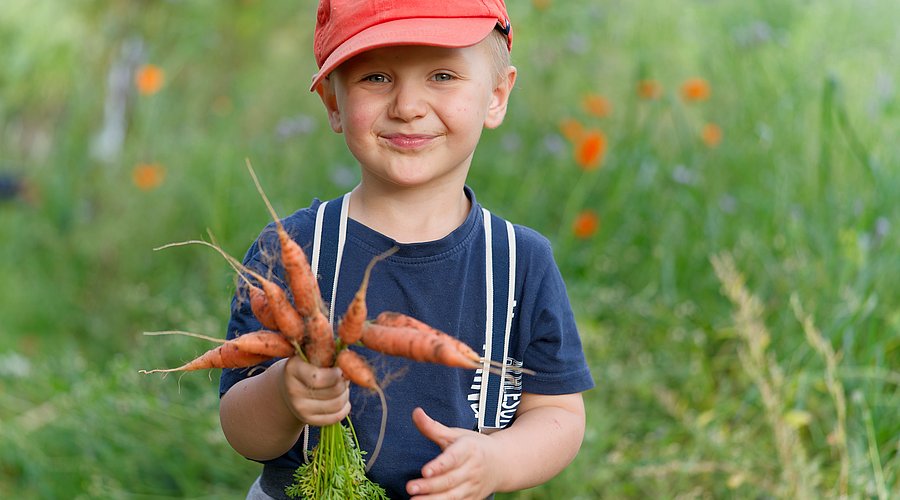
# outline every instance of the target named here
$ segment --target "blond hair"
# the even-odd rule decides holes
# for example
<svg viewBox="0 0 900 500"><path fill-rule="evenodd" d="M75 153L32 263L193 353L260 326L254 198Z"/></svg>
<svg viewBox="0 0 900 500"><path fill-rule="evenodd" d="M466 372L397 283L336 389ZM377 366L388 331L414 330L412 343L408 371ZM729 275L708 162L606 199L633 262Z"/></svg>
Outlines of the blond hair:
<svg viewBox="0 0 900 500"><path fill-rule="evenodd" d="M494 84L498 83L501 78L505 78L509 67L511 64L511 56L508 47L506 35L497 29L495 29L483 40L487 45L487 49L491 57L492 67L494 71Z"/></svg>

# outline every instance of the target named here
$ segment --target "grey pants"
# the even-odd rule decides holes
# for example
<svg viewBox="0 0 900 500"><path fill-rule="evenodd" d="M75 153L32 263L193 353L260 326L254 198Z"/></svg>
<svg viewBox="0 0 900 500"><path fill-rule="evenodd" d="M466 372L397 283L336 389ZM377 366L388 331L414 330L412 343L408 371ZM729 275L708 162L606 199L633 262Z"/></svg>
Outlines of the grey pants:
<svg viewBox="0 0 900 500"><path fill-rule="evenodd" d="M260 484L260 477L258 477L251 486L246 496L246 500L272 500L272 497L265 493L262 488Z"/></svg>
<svg viewBox="0 0 900 500"><path fill-rule="evenodd" d="M293 480L293 475L296 469L292 467L279 467L266 464L263 466L263 470L259 477L254 481L247 494L246 500L291 500L285 492L285 486L291 484Z"/></svg>

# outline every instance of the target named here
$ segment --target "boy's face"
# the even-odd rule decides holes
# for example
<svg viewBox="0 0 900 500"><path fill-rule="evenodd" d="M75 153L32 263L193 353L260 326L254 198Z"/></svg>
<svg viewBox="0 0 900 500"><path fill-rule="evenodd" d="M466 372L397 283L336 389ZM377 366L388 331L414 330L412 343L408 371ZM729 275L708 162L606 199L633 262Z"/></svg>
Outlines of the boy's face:
<svg viewBox="0 0 900 500"><path fill-rule="evenodd" d="M361 54L345 62L324 82L320 91L333 130L344 133L348 148L361 164L364 182L375 182L400 187L435 186L447 182L464 181L483 127L494 128L502 122L516 74L514 67L510 68L498 79L487 40L474 46L462 48L443 48L424 46L405 46L376 49Z"/></svg>

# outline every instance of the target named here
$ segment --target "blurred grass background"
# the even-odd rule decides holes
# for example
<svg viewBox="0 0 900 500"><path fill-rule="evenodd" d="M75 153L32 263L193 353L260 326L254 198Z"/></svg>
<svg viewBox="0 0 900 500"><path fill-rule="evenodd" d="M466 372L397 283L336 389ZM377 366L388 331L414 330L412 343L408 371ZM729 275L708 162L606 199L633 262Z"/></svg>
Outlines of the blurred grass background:
<svg viewBox="0 0 900 500"><path fill-rule="evenodd" d="M588 431L578 459L550 484L502 498L885 498L900 496L900 264L900 94L900 3L895 1L711 0L511 0L509 7L516 32L514 59L520 74L506 124L484 135L469 181L484 204L513 221L532 226L550 237L566 278L598 387L587 394ZM3 0L0 17L0 272L7 284L0 295L0 498L241 498L259 467L232 452L218 429L216 372L164 378L140 375L138 369L177 365L208 347L195 339L142 337L144 330L182 329L223 336L234 278L220 258L200 249L151 250L165 243L215 234L226 251L240 256L268 219L243 165L250 157L280 214L338 195L353 186L359 174L340 137L330 132L316 96L305 91L314 66L310 47L315 7L312 1Z"/></svg>

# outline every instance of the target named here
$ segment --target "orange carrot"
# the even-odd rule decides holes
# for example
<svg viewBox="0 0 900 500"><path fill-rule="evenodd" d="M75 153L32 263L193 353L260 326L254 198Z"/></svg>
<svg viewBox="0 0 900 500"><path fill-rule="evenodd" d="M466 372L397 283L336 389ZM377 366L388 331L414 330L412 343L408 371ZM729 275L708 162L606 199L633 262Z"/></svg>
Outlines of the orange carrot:
<svg viewBox="0 0 900 500"><path fill-rule="evenodd" d="M376 324L393 327L414 329L419 331L426 335L435 336L450 345L466 358L480 363L481 358L476 352L463 342L413 317L397 312L385 311L378 315L375 321Z"/></svg>
<svg viewBox="0 0 900 500"><path fill-rule="evenodd" d="M377 382L374 371L369 363L360 355L356 352L349 349L343 349L337 354L336 363L350 381L358 385L375 391L379 396L382 408L382 416L379 436L372 454L369 459L366 466L366 471L370 470L378 456L383 440L386 428L387 412L387 406L384 394Z"/></svg>
<svg viewBox="0 0 900 500"><path fill-rule="evenodd" d="M280 221L276 221L277 230L281 246L281 255L287 281L294 298L294 303L297 310L304 317L312 315L313 311L322 309L322 302L317 280L313 274L310 264L304 251L289 235L285 230Z"/></svg>
<svg viewBox="0 0 900 500"><path fill-rule="evenodd" d="M435 330L431 333L425 333L419 329L407 327L386 326L375 323L365 323L362 329L361 341L366 347L385 354L404 357L415 361L435 363L455 367L474 369L481 367L479 356L470 349L471 354L466 354L462 348L458 346L461 342L445 333Z"/></svg>
<svg viewBox="0 0 900 500"><path fill-rule="evenodd" d="M425 330L430 330L434 328L424 322L406 314L390 311L384 311L376 317L375 322L382 325L389 326L415 328Z"/></svg>
<svg viewBox="0 0 900 500"><path fill-rule="evenodd" d="M272 357L264 354L256 354L244 351L239 348L231 341L227 341L221 345L210 350L191 361L177 368L167 369L141 370L142 373L147 373L183 371L188 371L217 368L241 368L250 367L258 364L271 358Z"/></svg>
<svg viewBox="0 0 900 500"><path fill-rule="evenodd" d="M286 231L269 200L264 192L252 166L247 158L247 166L255 185L275 223L281 249L281 258L285 271L286 280L294 298L295 307L302 317L310 317L315 310L325 310L322 302L317 280L313 273L305 252L301 248Z"/></svg>
<svg viewBox="0 0 900 500"><path fill-rule="evenodd" d="M424 334L431 335L436 335L440 337L448 337L447 342L452 344L465 358L480 362L484 360L478 356L476 352L463 342L433 327L422 321L410 316L401 313L389 311L385 311L378 315L374 322L380 325L395 327L410 328L418 330ZM504 368L511 368L498 361L489 361L492 373L498 373L498 370ZM513 369L519 372L531 375L535 375L535 371L516 365Z"/></svg>
<svg viewBox="0 0 900 500"><path fill-rule="evenodd" d="M273 313L269 305L265 294L262 289L252 284L248 284L248 292L251 309L255 317L259 320L263 327L269 330L278 330L278 326L275 321Z"/></svg>
<svg viewBox="0 0 900 500"><path fill-rule="evenodd" d="M262 330L243 334L229 341L241 351L254 354L265 355L269 357L289 357L295 354L295 348L286 337L277 332Z"/></svg>
<svg viewBox="0 0 900 500"><path fill-rule="evenodd" d="M367 266L364 273L362 281L358 290L351 301L345 313L338 326L338 335L344 344L351 345L359 341L362 331L363 324L367 318L367 308L365 300L369 280L372 269L377 262L386 258L396 252L400 248L395 246L387 251L373 258Z"/></svg>
<svg viewBox="0 0 900 500"><path fill-rule="evenodd" d="M315 366L326 367L333 366L334 362L336 349L334 335L331 325L323 312L316 310L311 317L306 318L306 332L302 344L303 350L309 362Z"/></svg>
<svg viewBox="0 0 900 500"><path fill-rule="evenodd" d="M264 292L275 323L282 334L290 340L296 341L302 343L306 332L303 319L290 302L284 290L278 285L273 282L268 280L257 274L252 274L259 282Z"/></svg>
<svg viewBox="0 0 900 500"><path fill-rule="evenodd" d="M341 369L346 377L352 382L360 386L375 390L378 386L374 372L371 366L361 355L356 352L349 349L343 349L338 354L336 358L336 363Z"/></svg>

